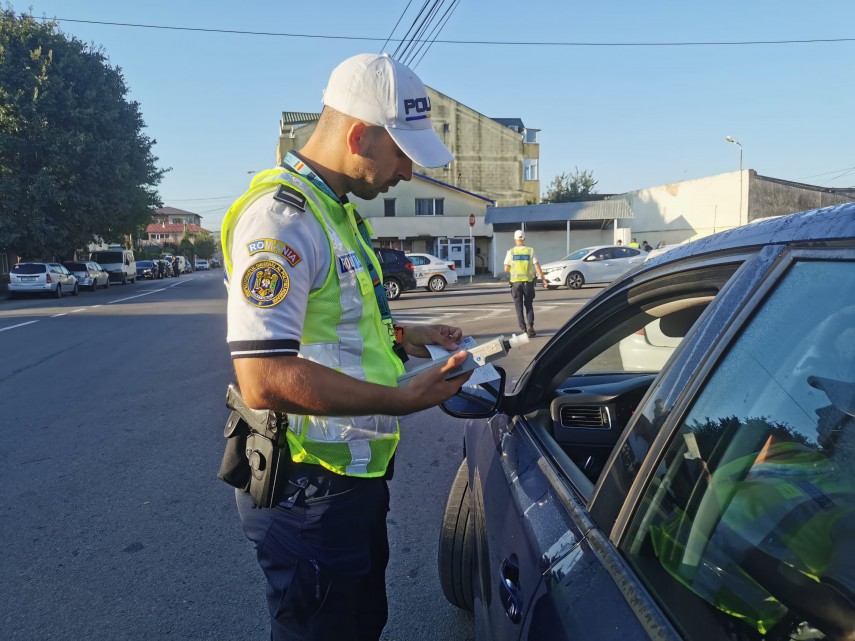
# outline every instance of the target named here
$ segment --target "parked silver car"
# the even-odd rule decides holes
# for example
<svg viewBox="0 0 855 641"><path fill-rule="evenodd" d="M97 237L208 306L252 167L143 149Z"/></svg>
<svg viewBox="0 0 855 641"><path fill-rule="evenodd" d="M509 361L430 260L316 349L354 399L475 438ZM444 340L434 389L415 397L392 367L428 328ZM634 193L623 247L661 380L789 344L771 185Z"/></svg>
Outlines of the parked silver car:
<svg viewBox="0 0 855 641"><path fill-rule="evenodd" d="M15 264L10 273L10 281L9 285L10 299L22 293L46 293L53 294L56 298L60 298L66 292L76 296L78 292L78 280L66 267L58 263L34 262L24 262Z"/></svg>
<svg viewBox="0 0 855 641"><path fill-rule="evenodd" d="M63 263L66 268L74 274L78 282L78 286L88 288L93 292L98 287L109 288L109 274L98 263L91 261L68 261Z"/></svg>
<svg viewBox="0 0 855 641"><path fill-rule="evenodd" d="M573 252L561 260L540 265L547 280L547 288L553 288L564 285L572 289L579 289L583 284L596 283L610 283L643 262L646 254L638 249L615 245L586 247Z"/></svg>

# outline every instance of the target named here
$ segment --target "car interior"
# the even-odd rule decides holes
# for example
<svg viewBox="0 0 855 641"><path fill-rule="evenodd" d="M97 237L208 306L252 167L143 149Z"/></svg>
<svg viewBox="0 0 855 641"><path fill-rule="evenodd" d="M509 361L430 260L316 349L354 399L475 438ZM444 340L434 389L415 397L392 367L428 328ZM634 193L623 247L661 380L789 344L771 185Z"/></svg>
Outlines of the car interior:
<svg viewBox="0 0 855 641"><path fill-rule="evenodd" d="M588 350L596 352L594 356L560 383L547 407L527 415L530 422L540 424L592 486L596 483L603 468L618 440L659 371L653 362L645 372L626 368L619 349L619 342L647 325L658 323L662 333L671 338L682 340L689 332L712 299L712 295L707 294L668 301L641 309L605 334ZM665 348L671 353L676 349L676 344Z"/></svg>
<svg viewBox="0 0 855 641"><path fill-rule="evenodd" d="M622 298L608 317L593 320L590 327L575 328L567 332L567 343L564 349L554 349L549 362L544 362L540 370L524 373L525 393L518 401L522 407L535 407L523 413L527 422L541 437L541 443L550 452L581 495L590 498L603 469L646 393L670 355L695 325L707 307L738 267L739 262L699 269L688 286L685 277L667 276L651 284L614 295ZM643 346L635 351L632 364L628 363L621 352L621 343L643 329L656 324L658 334L668 337L667 344ZM538 386L537 379L546 379Z"/></svg>

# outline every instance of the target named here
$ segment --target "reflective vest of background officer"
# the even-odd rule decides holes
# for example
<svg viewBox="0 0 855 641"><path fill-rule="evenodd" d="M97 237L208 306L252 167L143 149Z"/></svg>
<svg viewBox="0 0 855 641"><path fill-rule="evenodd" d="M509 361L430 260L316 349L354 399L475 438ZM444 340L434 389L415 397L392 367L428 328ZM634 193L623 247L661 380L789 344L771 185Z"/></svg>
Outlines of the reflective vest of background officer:
<svg viewBox="0 0 855 641"><path fill-rule="evenodd" d="M306 215L314 215L328 237L333 252L327 277L322 287L309 295L305 316L312 321L304 324L299 356L369 382L396 387L398 375L404 372L403 363L393 350L394 332L390 322L382 318L368 269L342 274L336 267L336 257L343 255L359 256L372 262L377 273L382 273L373 250L363 242L349 221L351 204L342 205L295 173L277 167L256 175L249 190L234 203L227 213L222 226L222 240L228 287L241 287L241 282L232 280L232 234L242 213L261 195L282 189L305 196ZM383 475L399 441L398 420L393 416L375 415L364 417L336 417L292 416L287 435L293 461L319 464L336 473L350 476L375 477Z"/></svg>
<svg viewBox="0 0 855 641"><path fill-rule="evenodd" d="M534 252L533 248L525 246L517 246L511 249L511 259L510 282L532 282L535 278L534 265L532 259Z"/></svg>

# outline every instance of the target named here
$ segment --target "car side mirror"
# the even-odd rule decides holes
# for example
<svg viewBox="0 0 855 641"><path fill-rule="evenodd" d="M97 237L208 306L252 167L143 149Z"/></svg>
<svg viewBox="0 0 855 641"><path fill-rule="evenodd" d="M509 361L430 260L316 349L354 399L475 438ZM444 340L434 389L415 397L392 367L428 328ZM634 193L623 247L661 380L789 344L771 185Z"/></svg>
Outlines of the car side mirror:
<svg viewBox="0 0 855 641"><path fill-rule="evenodd" d="M495 367L499 377L473 386L465 385L457 394L440 404L441 409L451 416L458 418L486 418L495 414L499 407L504 394L506 378L506 371L500 367Z"/></svg>

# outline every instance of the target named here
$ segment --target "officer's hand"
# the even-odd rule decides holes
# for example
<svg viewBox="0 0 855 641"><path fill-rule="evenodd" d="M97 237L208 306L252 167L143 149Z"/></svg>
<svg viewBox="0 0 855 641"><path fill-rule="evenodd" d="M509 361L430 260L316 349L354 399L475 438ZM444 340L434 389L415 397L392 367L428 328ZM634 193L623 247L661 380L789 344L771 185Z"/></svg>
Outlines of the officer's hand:
<svg viewBox="0 0 855 641"><path fill-rule="evenodd" d="M458 327L439 325L427 325L407 326L404 330L402 341L402 345L408 354L419 357L429 357L430 353L425 346L431 344L438 345L450 351L457 350L459 341L462 337L462 330Z"/></svg>
<svg viewBox="0 0 855 641"><path fill-rule="evenodd" d="M401 413L406 414L418 411L432 407L446 400L458 392L463 385L472 375L472 370L449 380L445 380L446 375L463 364L468 354L464 349L450 356L444 364L433 367L412 378L404 388L398 388L398 392L402 395L402 401L405 408Z"/></svg>

